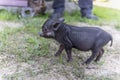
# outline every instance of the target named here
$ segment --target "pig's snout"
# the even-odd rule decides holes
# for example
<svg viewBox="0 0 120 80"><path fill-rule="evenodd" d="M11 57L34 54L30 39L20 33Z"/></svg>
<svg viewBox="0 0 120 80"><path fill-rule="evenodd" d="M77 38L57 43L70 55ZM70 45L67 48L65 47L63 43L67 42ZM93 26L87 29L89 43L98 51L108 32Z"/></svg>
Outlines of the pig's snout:
<svg viewBox="0 0 120 80"><path fill-rule="evenodd" d="M39 32L38 35L40 35L42 37L45 35L41 32Z"/></svg>
<svg viewBox="0 0 120 80"><path fill-rule="evenodd" d="M55 36L54 32L48 32L46 33L42 32L37 33L42 37L49 38L53 38Z"/></svg>

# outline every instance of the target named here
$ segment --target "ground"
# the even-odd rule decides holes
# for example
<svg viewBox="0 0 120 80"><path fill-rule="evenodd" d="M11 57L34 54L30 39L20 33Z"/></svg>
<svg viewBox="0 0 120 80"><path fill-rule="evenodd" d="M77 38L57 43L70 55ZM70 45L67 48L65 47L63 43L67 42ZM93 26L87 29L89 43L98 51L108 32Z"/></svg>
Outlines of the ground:
<svg viewBox="0 0 120 80"><path fill-rule="evenodd" d="M105 26L107 25L100 26L94 25L101 28L110 33L113 37L113 45L114 46L110 47L110 42L105 48L105 53L100 62L91 64L89 65L95 67L92 69L86 69L85 66L81 65L82 62L85 61L90 54L90 52L82 52L77 50L73 50L73 62L69 63L66 62L66 57L64 53L59 57L55 57L54 54L58 47L58 43L52 41L49 46L49 55L45 56L36 56L31 59L28 60L27 58L29 55L26 51L27 46L25 46L29 44L25 43L25 37L29 38L31 35L32 34L22 32L21 30L19 33L12 34L11 36L7 36L9 41L8 42L9 45L1 51L0 58L0 80L119 80L120 78L120 62L119 64L120 58L120 36L120 31L117 30L113 27L115 26ZM12 22L6 22L2 21L1 23L0 21L0 27L3 31L5 27L5 26L8 27L14 26L12 28L22 27L23 25L22 23ZM78 23L75 25L83 25L92 26L85 23ZM21 55L22 57L23 58L19 58ZM9 23L9 25L6 24ZM18 55L19 53L19 57Z"/></svg>

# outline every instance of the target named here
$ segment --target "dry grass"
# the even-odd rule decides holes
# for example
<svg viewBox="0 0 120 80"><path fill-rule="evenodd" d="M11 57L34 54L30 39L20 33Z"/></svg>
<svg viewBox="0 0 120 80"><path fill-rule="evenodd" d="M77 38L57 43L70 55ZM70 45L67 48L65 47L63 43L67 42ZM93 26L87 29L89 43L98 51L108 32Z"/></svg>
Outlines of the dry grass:
<svg viewBox="0 0 120 80"><path fill-rule="evenodd" d="M5 27L0 33L0 80L119 80L120 73L118 69L120 69L119 63L118 62L120 59L119 51L120 49L119 38L120 32L115 29L115 28L110 26L106 26L104 24L104 19L103 22L99 21L94 21L80 18L78 12L76 13L70 14L72 17L70 17L66 12L66 23L70 23L74 21L78 23L77 20L82 22L92 23L92 25L104 25L100 27L109 32L113 35L114 39L114 44L110 49L109 45L105 47L105 54L102 58L102 60L98 63L97 64L93 62L90 66L92 66L96 68L94 69L86 69L85 66L81 65L86 59L90 56L91 52L82 52L74 49L73 52L73 62L69 63L66 62L66 56L65 52L59 57L54 57L54 53L57 51L58 47L58 43L50 39L46 39L39 37L38 32L42 30L41 29L42 25L44 22L48 17L49 16L38 17L26 19L15 20L16 25L17 23L22 25L22 27L17 27L13 28L13 24L9 24L9 27L5 25L6 29ZM77 25L87 25L84 23L83 24L79 22ZM78 15L74 17L75 18L71 18L76 14ZM92 26L88 24L87 24L88 26ZM99 27L101 26L96 26Z"/></svg>

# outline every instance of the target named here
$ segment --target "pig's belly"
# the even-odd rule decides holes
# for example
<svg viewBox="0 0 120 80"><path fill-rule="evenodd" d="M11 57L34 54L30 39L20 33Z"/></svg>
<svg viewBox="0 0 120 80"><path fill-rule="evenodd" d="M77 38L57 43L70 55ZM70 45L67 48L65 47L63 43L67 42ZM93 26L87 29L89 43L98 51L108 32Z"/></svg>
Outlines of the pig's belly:
<svg viewBox="0 0 120 80"><path fill-rule="evenodd" d="M86 51L91 50L94 46L94 44L93 46L94 42L90 40L85 40L81 41L77 40L73 42L72 41L73 48L74 48L78 49L82 51Z"/></svg>
<svg viewBox="0 0 120 80"><path fill-rule="evenodd" d="M87 51L93 49L91 47L81 46L73 46L73 48L83 51Z"/></svg>

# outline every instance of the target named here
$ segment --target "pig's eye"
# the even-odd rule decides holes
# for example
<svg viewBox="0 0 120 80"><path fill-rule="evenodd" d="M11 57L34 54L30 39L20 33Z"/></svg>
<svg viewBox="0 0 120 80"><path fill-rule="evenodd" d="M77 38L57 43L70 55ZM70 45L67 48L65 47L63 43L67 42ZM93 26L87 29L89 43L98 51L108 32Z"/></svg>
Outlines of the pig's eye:
<svg viewBox="0 0 120 80"><path fill-rule="evenodd" d="M57 26L53 26L53 28L57 28Z"/></svg>
<svg viewBox="0 0 120 80"><path fill-rule="evenodd" d="M44 32L47 32L47 29L44 29Z"/></svg>

